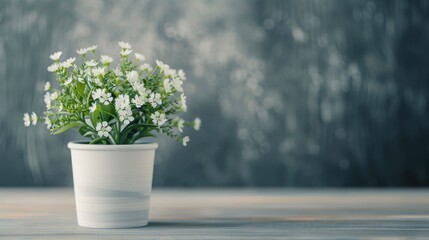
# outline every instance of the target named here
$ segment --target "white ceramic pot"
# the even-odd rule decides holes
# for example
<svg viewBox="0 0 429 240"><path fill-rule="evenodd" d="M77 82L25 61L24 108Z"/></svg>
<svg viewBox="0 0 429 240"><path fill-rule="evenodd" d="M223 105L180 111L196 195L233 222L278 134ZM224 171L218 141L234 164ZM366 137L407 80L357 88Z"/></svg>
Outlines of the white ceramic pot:
<svg viewBox="0 0 429 240"><path fill-rule="evenodd" d="M80 142L71 142L67 145L71 150L73 174L74 187L78 224L83 227L98 228L125 228L145 226L148 222L149 207L152 184L153 168L154 163L155 151L158 147L158 143L142 143L127 145L92 145Z"/></svg>

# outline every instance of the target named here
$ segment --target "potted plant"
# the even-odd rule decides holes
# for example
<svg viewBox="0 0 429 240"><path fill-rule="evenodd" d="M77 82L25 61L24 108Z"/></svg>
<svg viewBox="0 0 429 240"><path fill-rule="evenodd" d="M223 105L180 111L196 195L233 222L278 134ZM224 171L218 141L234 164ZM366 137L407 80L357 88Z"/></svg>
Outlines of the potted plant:
<svg viewBox="0 0 429 240"><path fill-rule="evenodd" d="M71 150L74 187L78 224L85 227L104 228L116 228L135 227L147 225L150 199L155 151L159 145L155 142L139 141L144 138L153 137L155 133L163 133L181 142L185 147L189 141L189 136L181 137L184 126L191 126L198 131L202 121L198 118L191 122L185 121L177 116L188 109L182 85L187 78L182 70L175 70L157 59L155 68L149 65L142 54L134 53L135 60L131 59L131 44L119 41L120 51L120 60L115 68L111 67L114 58L104 55L97 57L96 46L76 50L81 57L80 63L73 57L60 63L61 52L56 52L49 57L55 62L48 67L48 71L55 73L59 88L53 88L49 81L45 85L44 101L47 106L42 118L52 134L59 134L73 128L78 128L81 135L90 140L71 142L67 145ZM24 113L24 126L36 125L39 117L34 113Z"/></svg>

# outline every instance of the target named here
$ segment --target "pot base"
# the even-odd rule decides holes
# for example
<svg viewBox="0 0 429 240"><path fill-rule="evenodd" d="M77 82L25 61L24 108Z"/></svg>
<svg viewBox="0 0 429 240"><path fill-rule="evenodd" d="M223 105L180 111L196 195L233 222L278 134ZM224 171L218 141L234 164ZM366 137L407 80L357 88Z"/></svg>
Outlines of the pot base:
<svg viewBox="0 0 429 240"><path fill-rule="evenodd" d="M139 222L129 223L112 223L98 222L78 221L78 225L81 227L99 229L117 229L136 228L143 227L148 225L148 221Z"/></svg>

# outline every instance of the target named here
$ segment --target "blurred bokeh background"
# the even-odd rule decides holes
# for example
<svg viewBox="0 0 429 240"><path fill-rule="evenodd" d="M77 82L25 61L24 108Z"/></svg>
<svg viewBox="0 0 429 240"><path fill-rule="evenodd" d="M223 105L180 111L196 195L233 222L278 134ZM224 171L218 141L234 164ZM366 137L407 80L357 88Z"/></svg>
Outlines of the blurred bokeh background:
<svg viewBox="0 0 429 240"><path fill-rule="evenodd" d="M49 54L60 49L65 57L75 56L75 49L97 44L99 51L117 57L119 49L117 42L121 40L129 41L135 50L144 53L151 64L160 58L173 67L184 69L188 77L185 87L188 97L189 110L185 117L200 116L204 124L200 132L188 131L192 141L187 148L165 137L159 137L160 148L157 152L154 182L156 186L429 186L429 1L388 0L384 1L338 0L253 1L249 0L183 1L164 0L148 1L25 0L13 1L0 0L0 186L56 186L71 185L72 177L69 151L66 146L68 141L80 139L76 131L52 137L43 125L26 129L22 123L22 112L43 112L43 83L54 78L45 68L50 64Z"/></svg>

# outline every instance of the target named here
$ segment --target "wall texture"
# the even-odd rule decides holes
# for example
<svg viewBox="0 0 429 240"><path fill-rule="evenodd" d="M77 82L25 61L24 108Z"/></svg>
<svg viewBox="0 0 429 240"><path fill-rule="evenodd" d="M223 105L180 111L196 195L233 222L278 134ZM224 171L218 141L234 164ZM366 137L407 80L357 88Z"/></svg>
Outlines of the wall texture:
<svg viewBox="0 0 429 240"><path fill-rule="evenodd" d="M75 55L75 49L97 44L101 52L116 56L118 51L117 42L121 40L129 41L153 63L158 58L175 67L184 69L189 79L185 88L188 93L189 117L199 115L204 122L200 132L189 131L192 143L186 148L168 138L160 137L154 180L155 186L412 186L429 185L429 31L429 1L344 1L340 0L324 1L311 0L279 1L218 0L214 1L84 1L12 1L0 0L0 186L71 185L70 155L65 143L80 138L75 132L53 137L43 127L23 128L22 113L33 110L43 111L42 88L45 81L54 78L46 70L50 53L61 49L66 57Z"/></svg>

